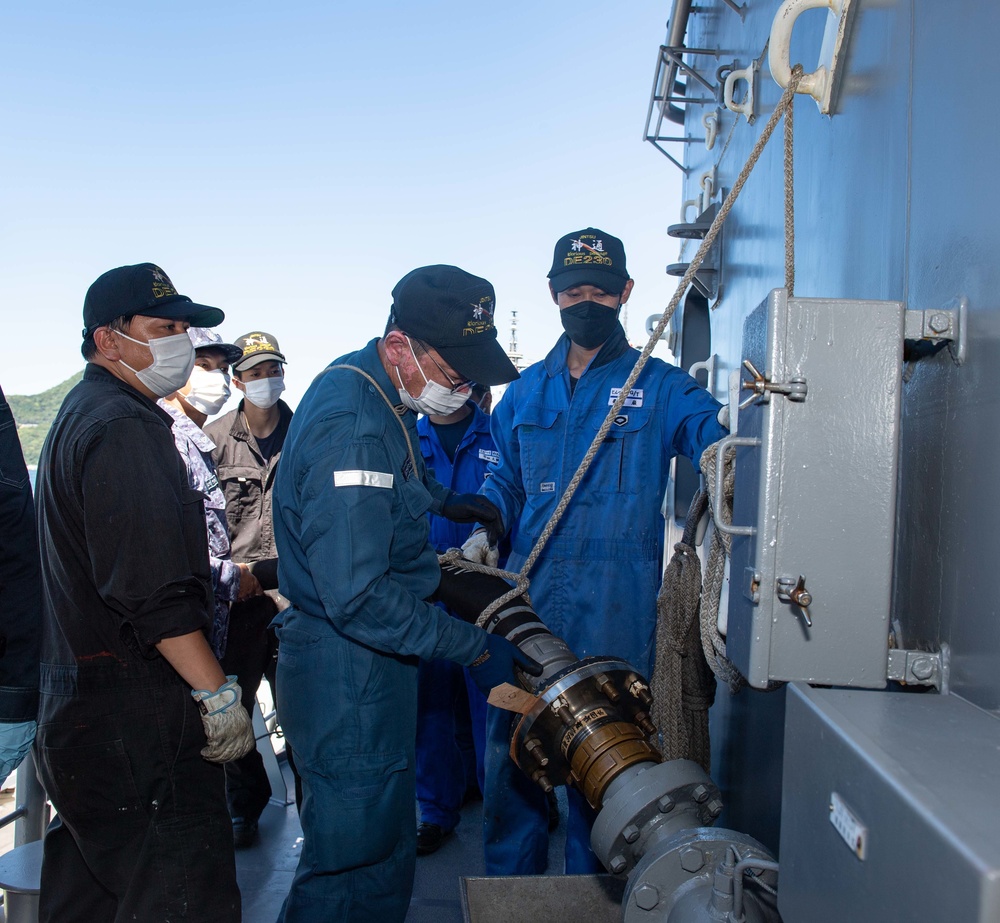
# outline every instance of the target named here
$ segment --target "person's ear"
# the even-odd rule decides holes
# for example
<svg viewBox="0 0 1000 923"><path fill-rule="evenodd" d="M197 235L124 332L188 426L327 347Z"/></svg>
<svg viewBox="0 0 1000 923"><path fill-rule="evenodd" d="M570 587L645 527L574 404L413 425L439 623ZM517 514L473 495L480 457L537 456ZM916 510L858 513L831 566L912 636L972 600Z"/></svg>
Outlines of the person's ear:
<svg viewBox="0 0 1000 923"><path fill-rule="evenodd" d="M398 366L402 363L404 356L409 355L409 350L406 336L400 331L394 330L383 337L383 344L386 356L391 365Z"/></svg>
<svg viewBox="0 0 1000 923"><path fill-rule="evenodd" d="M110 327L103 326L96 329L93 335L95 345L99 353L106 359L113 361L119 361L121 357L118 338Z"/></svg>
<svg viewBox="0 0 1000 923"><path fill-rule="evenodd" d="M553 287L551 282L549 282L548 285L551 297L554 303L558 305L558 297L556 292Z"/></svg>
<svg viewBox="0 0 1000 923"><path fill-rule="evenodd" d="M634 285L634 280L630 278L626 283L621 294L620 301L621 304L625 304L627 301L630 295Z"/></svg>

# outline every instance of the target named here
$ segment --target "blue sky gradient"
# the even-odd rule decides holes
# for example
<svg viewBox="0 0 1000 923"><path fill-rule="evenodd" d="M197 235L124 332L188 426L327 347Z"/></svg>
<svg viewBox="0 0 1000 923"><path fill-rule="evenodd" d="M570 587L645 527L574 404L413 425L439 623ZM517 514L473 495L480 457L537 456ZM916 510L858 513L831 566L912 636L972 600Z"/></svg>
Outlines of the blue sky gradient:
<svg viewBox="0 0 1000 923"><path fill-rule="evenodd" d="M0 383L9 394L41 391L78 370L82 299L91 280L113 266L148 260L161 264L182 293L228 312L221 332L230 339L257 327L276 335L288 357L288 393L294 401L324 364L382 332L394 283L416 265L447 261L490 279L497 289L497 325L506 346L512 310L517 310L520 349L530 361L543 357L561 331L544 279L559 235L592 224L623 238L636 285L627 320L631 340L644 343L644 318L663 309L675 286L663 268L677 259L677 244L664 233L679 213L680 173L641 138L658 46L664 38L670 0L583 4L536 2L319 3L199 2L42 2L7 6L0 21L0 165L0 294L7 331L22 348L8 352Z"/></svg>

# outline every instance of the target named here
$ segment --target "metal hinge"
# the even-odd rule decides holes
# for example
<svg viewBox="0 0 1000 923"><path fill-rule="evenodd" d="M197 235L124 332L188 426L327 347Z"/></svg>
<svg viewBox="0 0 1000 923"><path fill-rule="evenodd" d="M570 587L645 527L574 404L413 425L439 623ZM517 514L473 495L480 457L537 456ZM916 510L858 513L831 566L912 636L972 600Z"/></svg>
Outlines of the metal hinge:
<svg viewBox="0 0 1000 923"><path fill-rule="evenodd" d="M933 343L946 343L956 364L962 364L965 358L967 345L966 322L969 301L964 296L953 300L941 308L924 310L916 309L905 310L904 331L904 339L911 341L925 341Z"/></svg>
<svg viewBox="0 0 1000 923"><path fill-rule="evenodd" d="M900 650L890 649L888 653L887 679L909 685L932 686L943 692L947 692L948 670L948 646L943 644L941 652L934 652L915 650Z"/></svg>

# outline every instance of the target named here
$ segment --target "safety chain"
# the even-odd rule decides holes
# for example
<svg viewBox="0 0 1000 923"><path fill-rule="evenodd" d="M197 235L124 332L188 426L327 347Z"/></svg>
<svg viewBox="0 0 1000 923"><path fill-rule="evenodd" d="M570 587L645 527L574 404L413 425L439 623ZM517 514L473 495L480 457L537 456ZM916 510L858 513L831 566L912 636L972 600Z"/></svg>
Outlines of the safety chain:
<svg viewBox="0 0 1000 923"><path fill-rule="evenodd" d="M803 74L802 65L795 65L788 85L764 127L711 226L628 377L546 525L517 575L526 579L558 524L628 396L674 313L681 299L707 255L782 116L791 113L796 91ZM496 611L524 591L515 586L511 591L493 601L483 612L477 624L482 624ZM791 221L791 211L787 200L791 198L790 179L786 179L786 233ZM790 128L786 128L786 171L790 162L791 138ZM786 281L789 260L786 241ZM490 573L499 573L494 568Z"/></svg>

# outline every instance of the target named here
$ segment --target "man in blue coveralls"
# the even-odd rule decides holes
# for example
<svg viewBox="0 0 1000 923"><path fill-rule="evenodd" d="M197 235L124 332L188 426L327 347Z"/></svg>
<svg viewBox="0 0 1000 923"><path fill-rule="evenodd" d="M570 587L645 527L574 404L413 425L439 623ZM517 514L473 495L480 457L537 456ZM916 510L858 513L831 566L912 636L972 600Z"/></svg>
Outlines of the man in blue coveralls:
<svg viewBox="0 0 1000 923"><path fill-rule="evenodd" d="M282 691L282 722L303 780L301 816L304 840L297 872L280 917L285 923L358 920L403 921L407 911L415 867L414 782L417 658L444 658L466 666L483 691L515 678L515 666L537 675L542 668L509 642L452 617L429 601L442 576L429 536L428 511L458 522L494 522L499 515L493 504L478 495L459 495L442 487L425 469L415 425L417 413L448 414L466 403L472 379L487 384L506 383L518 375L495 338L493 285L451 265L415 269L396 285L385 335L330 365L310 386L290 424L275 487L274 512L281 592L291 601L279 629L278 684Z"/></svg>
<svg viewBox="0 0 1000 923"><path fill-rule="evenodd" d="M531 573L531 599L547 626L581 658L612 655L624 659L649 676L652 671L657 596L661 575L664 529L661 507L672 457L679 453L697 463L703 450L726 433L716 418L721 406L684 371L652 357L646 365L562 519ZM565 332L545 359L527 368L508 390L492 414L492 431L500 457L481 491L501 510L503 531L517 525L507 569L520 570L640 354L629 345L618 317L633 288L621 241L595 227L564 235L556 245L549 287ZM539 874L546 870L548 845L547 812L545 795L508 759L512 713L489 708L484 819L486 874ZM565 872L588 873L601 869L588 844L593 813L582 797L570 788ZM488 533L477 529L463 548L466 558L483 562L490 560L495 523Z"/></svg>
<svg viewBox="0 0 1000 923"><path fill-rule="evenodd" d="M458 824L467 789L478 792L485 741L486 701L474 683L467 687L464 669L450 660L425 660L419 664L416 751L416 787L420 821L417 827L416 854L425 855L435 852ZM479 384L473 386L468 402L449 415L422 415L417 422L421 454L427 467L441 484L460 493L477 493L487 475L487 465L497 458L488 417L475 400ZM462 545L471 532L472 524L454 522L440 516L430 515L430 540L438 554ZM455 735L471 736L474 746L464 753ZM489 394L488 388L479 395L481 401Z"/></svg>

